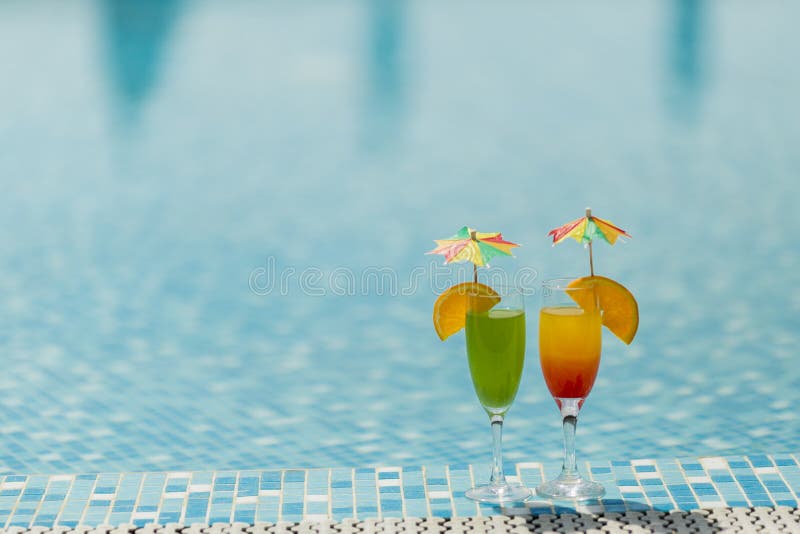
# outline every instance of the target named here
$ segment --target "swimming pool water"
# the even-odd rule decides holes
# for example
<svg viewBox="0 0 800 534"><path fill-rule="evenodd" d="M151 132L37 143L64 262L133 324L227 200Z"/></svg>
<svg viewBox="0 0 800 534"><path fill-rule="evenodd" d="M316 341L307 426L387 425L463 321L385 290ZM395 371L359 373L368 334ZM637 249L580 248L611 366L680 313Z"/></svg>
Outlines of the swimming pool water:
<svg viewBox="0 0 800 534"><path fill-rule="evenodd" d="M439 343L430 323L434 274L425 250L466 223L522 243L515 259L497 260L496 267L536 271L537 279L586 271L585 251L574 242L551 248L545 233L591 207L635 236L627 244L596 247L595 269L624 283L638 296L641 330L630 348L606 335L600 375L583 413L577 440L580 458L662 457L796 451L799 435L800 369L796 363L800 328L800 249L795 242L800 165L800 73L795 64L797 7L790 3L682 2L604 6L517 3L501 6L386 1L319 4L191 3L186 2L0 3L0 187L0 362L0 471L30 473L483 463L489 452L489 427L471 388L462 335ZM557 459L561 440L557 412L540 376L535 343L530 342L520 394L508 417L504 444L508 460ZM339 296L328 283L348 274L367 281L365 294ZM416 279L414 291L377 290L382 268L392 268L401 288ZM528 299L528 332L536 332L538 294ZM274 289L265 292L266 272L276 273ZM451 280L467 271L447 268Z"/></svg>

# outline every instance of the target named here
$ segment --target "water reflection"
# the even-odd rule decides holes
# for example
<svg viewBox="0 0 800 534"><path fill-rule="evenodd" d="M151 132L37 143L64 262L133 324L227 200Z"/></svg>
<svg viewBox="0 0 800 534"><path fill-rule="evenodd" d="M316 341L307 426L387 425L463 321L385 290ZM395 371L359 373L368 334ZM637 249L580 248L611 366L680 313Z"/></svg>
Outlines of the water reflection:
<svg viewBox="0 0 800 534"><path fill-rule="evenodd" d="M106 45L106 61L111 87L113 91L119 120L125 125L135 122L143 105L157 83L167 43L182 9L182 0L101 0L99 8Z"/></svg>
<svg viewBox="0 0 800 534"><path fill-rule="evenodd" d="M672 115L684 119L693 120L699 111L705 79L704 62L706 27L706 0L676 0L673 4L672 25L668 49L671 79L669 99L669 104Z"/></svg>
<svg viewBox="0 0 800 534"><path fill-rule="evenodd" d="M395 139L401 127L404 111L406 77L405 60L405 28L407 3L394 0L371 0L366 3L368 13L366 75L367 89L365 109L365 143L369 149L379 149Z"/></svg>

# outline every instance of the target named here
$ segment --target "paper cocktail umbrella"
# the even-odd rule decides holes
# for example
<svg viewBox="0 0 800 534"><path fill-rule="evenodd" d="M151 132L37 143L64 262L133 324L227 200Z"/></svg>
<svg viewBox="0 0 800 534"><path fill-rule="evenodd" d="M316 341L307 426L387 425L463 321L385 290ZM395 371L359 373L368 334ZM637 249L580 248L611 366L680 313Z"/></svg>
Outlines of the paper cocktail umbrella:
<svg viewBox="0 0 800 534"><path fill-rule="evenodd" d="M591 275L594 276L592 250L592 243L594 239L601 239L613 245L620 236L632 237L624 231L610 222L591 215L591 208L586 208L586 215L550 231L548 235L552 236L554 245L559 243L570 237L588 246L589 250L590 268Z"/></svg>
<svg viewBox="0 0 800 534"><path fill-rule="evenodd" d="M426 254L444 254L446 264L457 262L463 262L468 261L473 263L473 280L477 282L477 267L486 265L491 259L497 256L512 256L511 249L520 245L504 240L501 233L487 233L479 232L464 225L453 237L436 241L437 247Z"/></svg>

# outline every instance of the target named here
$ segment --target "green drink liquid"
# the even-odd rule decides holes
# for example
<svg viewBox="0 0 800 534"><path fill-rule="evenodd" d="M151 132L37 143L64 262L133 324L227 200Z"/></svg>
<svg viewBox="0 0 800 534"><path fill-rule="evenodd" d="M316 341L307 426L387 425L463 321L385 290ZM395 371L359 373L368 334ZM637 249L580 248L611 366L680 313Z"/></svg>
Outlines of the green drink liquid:
<svg viewBox="0 0 800 534"><path fill-rule="evenodd" d="M513 402L517 392L524 364L525 343L526 335L524 310L497 309L478 313L468 312L466 320L466 341L468 358L473 385L480 402L489 415L504 415Z"/></svg>

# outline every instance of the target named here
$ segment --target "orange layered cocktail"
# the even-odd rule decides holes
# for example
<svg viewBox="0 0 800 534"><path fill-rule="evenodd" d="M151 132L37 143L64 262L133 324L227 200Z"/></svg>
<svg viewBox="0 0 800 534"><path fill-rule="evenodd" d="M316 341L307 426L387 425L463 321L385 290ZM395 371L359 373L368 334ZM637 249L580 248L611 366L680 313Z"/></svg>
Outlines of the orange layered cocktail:
<svg viewBox="0 0 800 534"><path fill-rule="evenodd" d="M558 398L585 398L592 389L599 367L601 351L601 315L598 309L586 310L576 306L549 306L541 308L539 328L539 350L541 366L544 378L553 397Z"/></svg>

